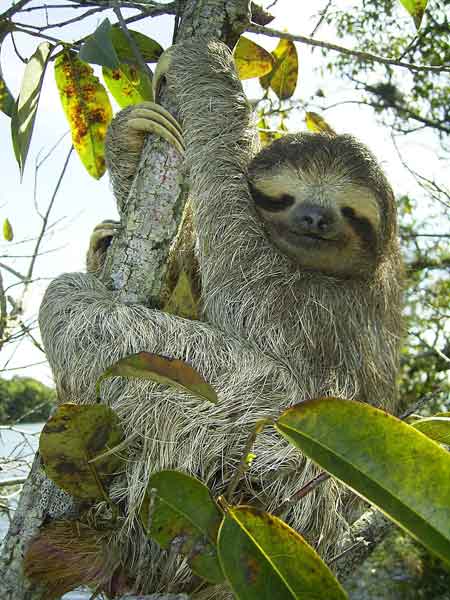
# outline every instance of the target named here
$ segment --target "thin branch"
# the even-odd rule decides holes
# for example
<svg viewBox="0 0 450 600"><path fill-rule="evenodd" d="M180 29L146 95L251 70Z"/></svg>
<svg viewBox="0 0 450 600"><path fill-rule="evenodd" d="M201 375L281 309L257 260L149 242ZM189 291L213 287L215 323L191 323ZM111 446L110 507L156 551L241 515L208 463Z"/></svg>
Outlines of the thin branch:
<svg viewBox="0 0 450 600"><path fill-rule="evenodd" d="M108 10L108 7L97 7L89 10L77 16L67 20L56 23L49 23L43 26L33 26L34 29L40 32L49 29L58 28L62 28L84 19L94 14Z"/></svg>
<svg viewBox="0 0 450 600"><path fill-rule="evenodd" d="M3 13L0 14L0 19L1 21L5 21L15 14L21 11L21 10L25 5L31 1L32 0L20 0L17 2Z"/></svg>
<svg viewBox="0 0 450 600"><path fill-rule="evenodd" d="M27 477L23 477L19 478L16 478L8 480L1 480L0 483L0 488L3 487L8 487L16 485L22 485L27 479Z"/></svg>
<svg viewBox="0 0 450 600"><path fill-rule="evenodd" d="M39 32L34 29L29 29L30 26L26 24L21 24L18 26L14 23L14 32L22 33L52 42L58 45L65 43L61 40L52 36L47 35ZM71 45L76 47L76 44Z"/></svg>
<svg viewBox="0 0 450 600"><path fill-rule="evenodd" d="M120 9L118 5L116 5L113 10L118 19L121 28L129 44L138 63L143 70L144 74L145 72L151 81L152 74L139 49L134 39L129 30L123 17Z"/></svg>
<svg viewBox="0 0 450 600"><path fill-rule="evenodd" d="M419 65L412 63L403 62L396 59L392 59L366 52L351 49L324 41L315 39L311 37L291 34L281 31L251 23L247 28L249 32L266 35L270 37L276 37L282 39L286 39L299 42L307 45L319 47L340 53L345 55L354 56L361 60L373 62L405 68L411 71L425 71L439 73L446 72L450 72L450 67L443 66L423 65Z"/></svg>
<svg viewBox="0 0 450 600"><path fill-rule="evenodd" d="M283 515L286 512L300 500L320 485L331 477L331 475L323 471L315 477L304 485L296 492L292 496L286 500L274 511L272 511L272 514L279 516Z"/></svg>
<svg viewBox="0 0 450 600"><path fill-rule="evenodd" d="M327 4L323 10L319 13L320 17L311 34L310 35L311 39L315 35L322 24L330 7L331 7L333 0L329 0Z"/></svg>
<svg viewBox="0 0 450 600"><path fill-rule="evenodd" d="M32 278L35 262L36 262L42 240L46 231L48 220L56 198L56 196L64 176L73 150L73 146L71 146L65 161L60 175L45 214L43 216L41 229L36 242L32 256L27 274L27 282L24 289L23 295L24 295Z"/></svg>
<svg viewBox="0 0 450 600"><path fill-rule="evenodd" d="M22 281L26 281L26 276L25 276L17 271L11 267L1 262L0 263L0 267L9 272L13 275L18 278Z"/></svg>
<svg viewBox="0 0 450 600"><path fill-rule="evenodd" d="M11 32L11 39L13 47L15 53L18 58L22 63L27 64L27 60L21 55L17 47L14 36L14 32Z"/></svg>
<svg viewBox="0 0 450 600"><path fill-rule="evenodd" d="M7 311L6 296L3 284L3 277L0 271L0 348L2 347L5 341L3 338L7 325L8 318Z"/></svg>

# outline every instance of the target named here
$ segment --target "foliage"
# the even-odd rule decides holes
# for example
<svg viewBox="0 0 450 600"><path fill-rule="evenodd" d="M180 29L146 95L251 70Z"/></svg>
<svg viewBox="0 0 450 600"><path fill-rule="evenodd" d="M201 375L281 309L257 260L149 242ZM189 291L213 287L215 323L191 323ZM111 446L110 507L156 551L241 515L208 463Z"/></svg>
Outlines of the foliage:
<svg viewBox="0 0 450 600"><path fill-rule="evenodd" d="M340 399L324 398L301 403L287 410L275 421L258 422L250 435L239 467L226 493L232 497L235 484L251 466L248 456L256 437L265 426L270 426L315 462L379 508L444 560L450 563L449 509L450 503L450 454L429 438L448 440L450 424L447 414L430 421L418 420L411 426L369 405ZM185 556L193 571L202 580L213 584L227 582L238 600L252 600L275 597L281 600L296 600L305 596L344 600L348 596L327 566L303 538L277 517L254 507L232 504L222 496L214 500L205 485L193 477L177 471L159 471L150 477L140 512L141 523L148 536L169 552ZM79 521L72 523L58 521L43 527L28 547L25 558L25 571L32 581L46 585L52 598L83 583L97 590L127 592L127 573L113 565L107 547L123 516L123 507L111 501L108 490L112 480L124 470L122 436L115 413L103 404L89 405L62 404L45 427L39 444L47 475L62 488L85 502ZM197 375L190 366L179 361L171 365L168 359L143 353L120 359L102 374L96 384L111 376L142 377L175 387L187 387ZM110 516L93 526L89 516L89 507L102 498L110 508ZM69 551L66 535L70 535L79 558L75 567L67 568L64 557ZM194 391L201 401L205 396ZM93 557L86 563L86 553ZM170 371L162 376L161 369Z"/></svg>
<svg viewBox="0 0 450 600"><path fill-rule="evenodd" d="M56 399L56 392L33 378L15 376L11 380L0 379L0 423L13 423L22 418L27 422L38 422L46 420L54 406Z"/></svg>
<svg viewBox="0 0 450 600"><path fill-rule="evenodd" d="M365 92L366 101L373 106L385 122L401 133L415 130L417 126L433 128L444 143L445 136L450 132L450 87L447 73L435 73L416 71L405 72L392 67L378 65L374 70L373 65L361 59L340 54L327 64L330 71L344 74ZM337 34L341 37L351 36L354 48L385 56L397 56L410 63L425 63L433 65L448 65L450 61L450 46L448 42L449 20L446 0L435 0L429 5L419 31L416 32L404 10L396 0L368 0L362 4L358 3L354 10L328 12L327 21L336 27Z"/></svg>

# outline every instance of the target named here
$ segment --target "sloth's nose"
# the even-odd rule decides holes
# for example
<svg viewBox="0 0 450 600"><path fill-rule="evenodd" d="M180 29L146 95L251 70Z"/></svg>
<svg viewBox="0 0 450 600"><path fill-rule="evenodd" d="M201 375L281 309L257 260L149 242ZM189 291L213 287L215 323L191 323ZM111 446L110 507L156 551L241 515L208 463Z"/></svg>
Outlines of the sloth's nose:
<svg viewBox="0 0 450 600"><path fill-rule="evenodd" d="M332 211L326 208L314 205L306 204L302 204L296 208L293 218L296 225L302 233L321 235L329 233L333 228L335 220Z"/></svg>

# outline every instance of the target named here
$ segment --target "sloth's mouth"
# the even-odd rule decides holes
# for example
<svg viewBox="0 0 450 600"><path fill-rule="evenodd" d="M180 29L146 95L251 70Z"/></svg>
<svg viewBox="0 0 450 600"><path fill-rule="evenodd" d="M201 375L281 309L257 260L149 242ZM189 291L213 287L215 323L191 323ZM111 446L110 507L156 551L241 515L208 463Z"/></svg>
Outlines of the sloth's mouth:
<svg viewBox="0 0 450 600"><path fill-rule="evenodd" d="M291 243L309 248L318 248L331 245L337 243L337 238L333 236L326 237L314 233L304 232L297 230L291 229L287 229L287 234L288 238Z"/></svg>

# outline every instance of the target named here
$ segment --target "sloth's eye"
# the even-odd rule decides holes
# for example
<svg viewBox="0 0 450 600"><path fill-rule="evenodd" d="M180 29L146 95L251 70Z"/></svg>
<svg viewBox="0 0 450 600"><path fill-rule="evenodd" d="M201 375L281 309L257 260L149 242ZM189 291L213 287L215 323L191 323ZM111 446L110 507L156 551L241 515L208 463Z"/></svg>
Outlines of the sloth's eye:
<svg viewBox="0 0 450 600"><path fill-rule="evenodd" d="M274 198L274 203L277 203L276 204L287 208L295 203L295 198L292 196L288 194L283 194L282 196Z"/></svg>
<svg viewBox="0 0 450 600"><path fill-rule="evenodd" d="M282 211L294 204L295 198L287 194L284 194L278 197L272 196L267 195L262 192L251 186L252 196L256 205L260 207L260 208L269 212L277 212Z"/></svg>
<svg viewBox="0 0 450 600"><path fill-rule="evenodd" d="M341 209L341 214L346 218L351 219L356 217L356 215L354 209L350 207L345 207Z"/></svg>

